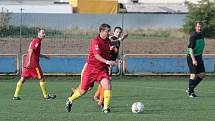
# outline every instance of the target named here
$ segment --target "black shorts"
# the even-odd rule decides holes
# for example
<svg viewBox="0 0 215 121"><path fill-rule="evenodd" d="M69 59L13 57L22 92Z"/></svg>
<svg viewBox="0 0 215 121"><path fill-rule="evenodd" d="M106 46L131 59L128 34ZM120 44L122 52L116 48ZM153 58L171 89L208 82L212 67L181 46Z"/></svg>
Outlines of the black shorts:
<svg viewBox="0 0 215 121"><path fill-rule="evenodd" d="M116 61L116 60L118 57L118 53L116 53L113 51L111 51L110 54L111 55L109 59L111 61Z"/></svg>
<svg viewBox="0 0 215 121"><path fill-rule="evenodd" d="M189 69L190 73L197 74L205 72L204 62L203 61L202 56L195 56L195 58L197 62L197 66L193 65L192 58L189 56L187 56L187 62Z"/></svg>

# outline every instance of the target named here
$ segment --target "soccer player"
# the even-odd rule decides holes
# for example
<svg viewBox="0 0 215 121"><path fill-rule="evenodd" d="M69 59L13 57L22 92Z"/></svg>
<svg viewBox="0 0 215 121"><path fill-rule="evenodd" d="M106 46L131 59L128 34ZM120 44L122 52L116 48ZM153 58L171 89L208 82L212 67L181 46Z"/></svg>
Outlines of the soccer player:
<svg viewBox="0 0 215 121"><path fill-rule="evenodd" d="M44 37L45 37L45 33L44 29L37 28L39 29L37 31L38 37L33 39L30 44L28 49L27 54L24 65L22 71L21 77L17 84L15 92L13 99L16 100L20 100L19 93L22 86L26 80L32 78L30 77L37 78L39 81L40 79L40 85L44 99L55 99L56 97L56 95L49 95L47 92L45 82L42 71L39 64L39 57L43 57L47 59L48 59L48 57L40 54L41 46L41 42Z"/></svg>
<svg viewBox="0 0 215 121"><path fill-rule="evenodd" d="M73 102L77 99L85 94L89 88L95 81L100 84L101 84L104 89L104 107L102 111L105 113L109 113L110 111L109 107L111 96L111 86L110 77L107 70L106 69L106 65L111 65L115 64L115 61L110 61L108 60L110 55L110 48L111 42L108 37L109 37L109 33L111 28L110 25L106 24L101 24L99 28L99 34L93 39L89 49L89 53L87 59L87 61L82 72L81 81L81 83L78 89L76 90L75 91L71 97L69 97L65 107L68 112L70 112L72 107Z"/></svg>
<svg viewBox="0 0 215 121"><path fill-rule="evenodd" d="M109 38L111 41L111 47L110 56L109 60L112 61L116 61L118 57L119 60L121 60L119 56L119 54L120 42L124 40L126 37L127 39L128 34L127 33L123 34L123 30L122 28L117 26L118 27L115 27L113 32L113 36L110 36ZM101 85L99 85L97 90L93 98L96 101L98 101L98 107L102 107L104 95L103 95L104 90ZM112 66L107 65L109 66L108 67L109 75L112 76Z"/></svg>
<svg viewBox="0 0 215 121"><path fill-rule="evenodd" d="M115 27L113 32L113 36L111 36L109 37L111 41L111 50L110 55L112 56L110 56L109 60L116 61L117 59L121 60L119 54L120 42L123 41L126 37L127 39L128 34L127 33L123 34L123 32L122 34L123 30L122 28L117 26L118 27ZM109 75L112 76L112 66L109 66Z"/></svg>
<svg viewBox="0 0 215 121"><path fill-rule="evenodd" d="M204 63L202 57L203 52L205 44L204 41L204 37L202 31L202 22L196 22L195 27L195 32L191 34L189 41L189 43L186 53L187 51L187 63L189 68L190 74L190 76L188 88L186 91L189 97L194 98L192 97L196 97L196 95L194 91L195 87L200 83L205 76L205 70Z"/></svg>

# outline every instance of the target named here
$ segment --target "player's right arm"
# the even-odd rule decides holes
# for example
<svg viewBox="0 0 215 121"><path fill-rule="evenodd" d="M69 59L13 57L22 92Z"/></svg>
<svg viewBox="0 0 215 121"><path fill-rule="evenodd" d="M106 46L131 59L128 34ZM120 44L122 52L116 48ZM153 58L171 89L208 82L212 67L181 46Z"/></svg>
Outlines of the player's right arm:
<svg viewBox="0 0 215 121"><path fill-rule="evenodd" d="M28 62L26 66L28 68L32 67L31 66L33 53L35 49L36 50L37 49L40 43L38 40L39 39L34 38L30 44L28 50L28 54L29 54L28 58Z"/></svg>
<svg viewBox="0 0 215 121"><path fill-rule="evenodd" d="M105 63L111 66L115 64L115 61L109 61L104 58L100 55L101 53L101 49L100 51L99 45L96 40L94 40L91 46L92 46L92 50L95 57L98 61Z"/></svg>
<svg viewBox="0 0 215 121"><path fill-rule="evenodd" d="M194 55L194 49L196 45L195 40L195 35L193 34L190 38L189 42L190 41L189 47L190 51L190 53L189 53L193 63L193 65L197 65L197 62Z"/></svg>
<svg viewBox="0 0 215 121"><path fill-rule="evenodd" d="M94 55L96 59L100 61L101 62L106 63L106 64L111 66L117 63L114 62L116 61L109 61L105 59L101 56L99 54L95 54L97 55Z"/></svg>
<svg viewBox="0 0 215 121"><path fill-rule="evenodd" d="M193 49L191 47L190 50L190 54L193 64L193 65L197 65L197 62L193 53Z"/></svg>
<svg viewBox="0 0 215 121"><path fill-rule="evenodd" d="M33 49L29 48L29 51L28 49L29 56L28 60L29 60L26 66L28 68L30 68L32 60Z"/></svg>

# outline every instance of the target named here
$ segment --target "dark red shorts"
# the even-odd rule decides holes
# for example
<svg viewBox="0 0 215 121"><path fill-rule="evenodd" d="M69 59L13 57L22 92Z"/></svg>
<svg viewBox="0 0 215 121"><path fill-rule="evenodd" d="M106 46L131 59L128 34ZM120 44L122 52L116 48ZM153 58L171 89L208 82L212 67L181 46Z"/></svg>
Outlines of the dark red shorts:
<svg viewBox="0 0 215 121"><path fill-rule="evenodd" d="M92 66L90 66L86 63L82 71L81 78L81 89L86 90L94 84L94 82L100 83L101 80L105 78L109 80L110 80L110 77L106 69L100 70L97 69Z"/></svg>
<svg viewBox="0 0 215 121"><path fill-rule="evenodd" d="M26 68L24 67L22 71L22 75L20 75L26 79L34 78L41 79L43 78L43 73L39 65L38 67L34 68Z"/></svg>

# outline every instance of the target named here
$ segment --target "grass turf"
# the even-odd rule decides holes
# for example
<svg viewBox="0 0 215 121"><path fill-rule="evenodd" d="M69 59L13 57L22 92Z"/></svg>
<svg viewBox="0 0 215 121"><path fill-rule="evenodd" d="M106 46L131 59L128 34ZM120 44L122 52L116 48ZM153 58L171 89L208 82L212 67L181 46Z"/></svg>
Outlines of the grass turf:
<svg viewBox="0 0 215 121"><path fill-rule="evenodd" d="M72 112L69 113L65 111L64 107L66 98L70 93L70 88L78 85L79 83L78 78L60 77L62 78L47 78L47 88L50 93L55 93L58 97L54 100L43 100L38 81L32 80L27 81L22 88L20 94L22 100L16 101L12 100L13 95L16 85L17 79L12 79L0 78L0 121L67 121L75 121L212 121L215 117L215 100L214 81L213 77L208 77L198 86L196 94L200 96L194 99L187 97L188 96L184 93L188 83L188 77L140 77L124 78L123 80L115 79L112 81L113 87L111 105L111 113L107 114L103 114L100 109L97 108L96 102L92 102L92 97L97 87L95 83L95 88L84 96L74 102ZM132 103L138 101L143 102L145 106L143 114L135 114L131 113L131 107Z"/></svg>

